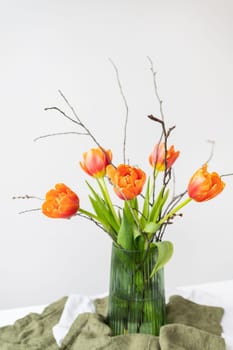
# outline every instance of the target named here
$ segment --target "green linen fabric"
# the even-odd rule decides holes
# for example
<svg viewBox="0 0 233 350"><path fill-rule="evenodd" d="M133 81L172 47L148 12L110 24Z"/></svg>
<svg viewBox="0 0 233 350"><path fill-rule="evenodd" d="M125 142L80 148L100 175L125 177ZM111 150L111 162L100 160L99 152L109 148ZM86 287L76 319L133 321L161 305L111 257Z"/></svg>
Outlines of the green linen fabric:
<svg viewBox="0 0 233 350"><path fill-rule="evenodd" d="M111 330L107 324L106 319L108 298L95 299L96 313L84 313L78 316L72 325L60 348L57 345L53 336L52 327L58 323L64 307L67 298L65 297L50 305L40 314L32 313L17 321L13 325L0 328L0 350L91 350L225 350L225 343L221 335L222 330L221 325L221 321L224 310L219 307L200 305L185 299L179 296L172 296L167 305L167 324L161 328L159 337L143 334L130 334L119 336L111 336Z"/></svg>

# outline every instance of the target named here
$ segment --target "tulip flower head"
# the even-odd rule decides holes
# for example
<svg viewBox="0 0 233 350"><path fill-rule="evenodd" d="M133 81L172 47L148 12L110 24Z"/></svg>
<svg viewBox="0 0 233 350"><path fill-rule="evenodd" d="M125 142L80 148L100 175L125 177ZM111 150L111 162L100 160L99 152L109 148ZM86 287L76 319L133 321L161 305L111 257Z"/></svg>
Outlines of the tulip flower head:
<svg viewBox="0 0 233 350"><path fill-rule="evenodd" d="M129 200L134 198L141 193L144 184L146 180L146 176L143 170L125 164L121 164L116 168L110 164L107 168L107 175L114 187L114 190L118 197L124 200Z"/></svg>
<svg viewBox="0 0 233 350"><path fill-rule="evenodd" d="M152 166L156 168L157 171L164 171L165 169L165 144L163 143L158 143L160 144L155 144L153 151L150 155L149 157L149 161ZM174 145L173 145L167 150L166 163L167 169L169 169L174 163L178 157L180 153L179 151L175 151L174 149Z"/></svg>
<svg viewBox="0 0 233 350"><path fill-rule="evenodd" d="M213 198L219 194L224 189L225 185L225 184L221 179L221 178L216 172L210 173L208 172L207 168L207 164L204 164L201 168L197 170L191 178L188 185L188 191L189 197L193 199L198 202L201 202L209 200Z"/></svg>
<svg viewBox="0 0 233 350"><path fill-rule="evenodd" d="M105 151L100 148L93 148L87 152L86 151L83 155L83 162L80 162L80 165L85 172L91 176L96 178L100 178L105 176L106 172L106 166L110 164L112 159L112 154L111 150Z"/></svg>
<svg viewBox="0 0 233 350"><path fill-rule="evenodd" d="M75 214L79 209L79 197L68 187L64 183L59 183L55 185L55 189L52 189L46 193L46 198L42 206L42 210L43 214L51 218L69 218Z"/></svg>

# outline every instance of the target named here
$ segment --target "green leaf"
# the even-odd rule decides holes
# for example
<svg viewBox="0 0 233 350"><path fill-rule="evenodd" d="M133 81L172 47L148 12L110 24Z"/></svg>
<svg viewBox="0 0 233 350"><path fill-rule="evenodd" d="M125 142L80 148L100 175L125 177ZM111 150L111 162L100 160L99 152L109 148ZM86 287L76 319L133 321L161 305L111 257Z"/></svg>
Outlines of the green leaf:
<svg viewBox="0 0 233 350"><path fill-rule="evenodd" d="M148 219L149 213L149 208L150 192L150 178L148 178L146 192L145 196L144 201L142 212L142 213L140 222L142 226L143 228Z"/></svg>
<svg viewBox="0 0 233 350"><path fill-rule="evenodd" d="M139 214L138 207L138 200L136 196L135 198L127 202L130 202L130 205L136 219L138 220L138 212Z"/></svg>
<svg viewBox="0 0 233 350"><path fill-rule="evenodd" d="M118 233L117 242L123 248L127 250L131 250L135 249L134 240L134 234L133 229L134 223L133 223L130 221L129 220L125 210L124 209L122 219L119 231Z"/></svg>
<svg viewBox="0 0 233 350"><path fill-rule="evenodd" d="M140 236L141 238L142 234L136 225L134 225L133 228L133 235L135 242Z"/></svg>
<svg viewBox="0 0 233 350"><path fill-rule="evenodd" d="M104 178L103 178L96 179L99 186L105 202L108 207L109 211L111 211L113 218L113 219L119 227L120 223L118 220L118 217L114 208L110 197L108 191L108 189L105 182Z"/></svg>
<svg viewBox="0 0 233 350"><path fill-rule="evenodd" d="M119 229L119 225L116 221L114 217L111 209L106 202L93 188L88 182L86 182L94 197L94 199L89 196L90 200L94 210L95 210L97 217L101 218L103 223L104 220L106 226L108 226L110 225L114 230L117 233Z"/></svg>
<svg viewBox="0 0 233 350"><path fill-rule="evenodd" d="M141 231L139 230L137 226L134 226L133 229L133 233L135 245L135 249L141 251L145 250L144 249L145 243L145 238Z"/></svg>
<svg viewBox="0 0 233 350"><path fill-rule="evenodd" d="M151 238L157 231L160 227L161 226L156 223L152 222L148 222L148 224L147 222L143 230L143 231L148 234L148 237Z"/></svg>
<svg viewBox="0 0 233 350"><path fill-rule="evenodd" d="M164 194L163 188L158 195L158 196L152 208L150 215L150 221L155 222L156 222L166 201L167 201L169 194L169 190L168 188Z"/></svg>
<svg viewBox="0 0 233 350"><path fill-rule="evenodd" d="M95 199L90 196L89 197L90 201L94 210L96 214L97 220L105 227L107 231L109 227L111 227L111 231L113 230L117 235L118 229L118 227L113 219L111 212L110 212L106 206L104 201L99 197L97 196Z"/></svg>
<svg viewBox="0 0 233 350"><path fill-rule="evenodd" d="M169 261L173 253L173 244L169 241L162 241L160 242L155 242L151 244L156 247L157 247L158 252L157 261L151 273L150 278Z"/></svg>
<svg viewBox="0 0 233 350"><path fill-rule="evenodd" d="M106 218L105 211L101 210L103 209L103 204L100 204L102 203L96 200L90 196L89 195L89 199L96 214L96 216L100 222L104 224L108 223L107 216Z"/></svg>

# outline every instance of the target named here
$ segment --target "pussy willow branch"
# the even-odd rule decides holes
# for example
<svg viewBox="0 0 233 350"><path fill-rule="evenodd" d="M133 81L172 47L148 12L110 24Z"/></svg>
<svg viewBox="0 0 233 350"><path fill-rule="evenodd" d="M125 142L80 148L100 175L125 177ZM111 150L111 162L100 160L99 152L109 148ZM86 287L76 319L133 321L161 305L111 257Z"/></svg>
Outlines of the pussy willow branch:
<svg viewBox="0 0 233 350"><path fill-rule="evenodd" d="M119 72L114 62L110 59L109 60L111 64L112 64L114 69L116 73L116 76L121 95L125 106L126 111L124 127L123 147L123 161L125 165L126 163L126 148L127 130L128 118L129 110L127 101L124 93L123 90L119 75Z"/></svg>
<svg viewBox="0 0 233 350"><path fill-rule="evenodd" d="M162 241L164 233L165 233L167 226L173 223L172 221L175 216L182 216L182 214L175 214L171 217L170 217L166 223L164 223L159 231L159 233L160 234L156 235L155 239L158 243L158 241Z"/></svg>
<svg viewBox="0 0 233 350"><path fill-rule="evenodd" d="M35 199L43 201L44 199L45 198L41 198L36 196L23 195L25 196L13 196L12 198L13 200L18 199ZM31 208L33 209L24 210L19 212L18 214L23 214L36 211L40 211L42 209L40 208Z"/></svg>
<svg viewBox="0 0 233 350"><path fill-rule="evenodd" d="M174 197L165 209L163 213L163 217L164 216L169 212L172 211L184 196L187 192L187 190L185 190L185 191ZM163 235L165 231L167 224L171 223L171 220L169 223L169 221L162 225L162 226L159 231L157 236L157 240L161 241L163 237Z"/></svg>
<svg viewBox="0 0 233 350"><path fill-rule="evenodd" d="M37 199L43 201L44 199L45 198L41 198L36 196L23 195L25 196L14 196L11 198L15 200L16 199Z"/></svg>

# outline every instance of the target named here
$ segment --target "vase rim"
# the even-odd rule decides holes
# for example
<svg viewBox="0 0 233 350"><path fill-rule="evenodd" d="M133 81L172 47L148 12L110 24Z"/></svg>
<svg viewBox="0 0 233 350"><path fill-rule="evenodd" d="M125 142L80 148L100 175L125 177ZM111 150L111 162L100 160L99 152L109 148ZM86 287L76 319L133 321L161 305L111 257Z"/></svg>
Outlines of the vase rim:
<svg viewBox="0 0 233 350"><path fill-rule="evenodd" d="M132 253L142 253L142 251L141 250L133 249L126 249L120 246L118 246L114 241L112 244L112 248L113 247L122 251ZM149 252L149 250L156 249L156 246L152 247L151 246L148 250ZM143 250L144 253L146 250Z"/></svg>

